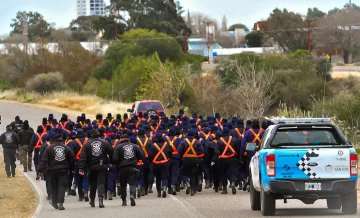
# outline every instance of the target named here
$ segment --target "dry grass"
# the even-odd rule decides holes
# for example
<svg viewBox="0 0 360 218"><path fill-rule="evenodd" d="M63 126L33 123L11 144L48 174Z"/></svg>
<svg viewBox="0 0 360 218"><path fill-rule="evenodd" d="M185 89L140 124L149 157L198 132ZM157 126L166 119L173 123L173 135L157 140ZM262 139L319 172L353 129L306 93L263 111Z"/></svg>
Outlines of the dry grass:
<svg viewBox="0 0 360 218"><path fill-rule="evenodd" d="M15 178L7 178L4 167L4 163L1 161L0 166L0 213L0 217L8 218L10 217L23 218L32 217L35 211L38 201L35 196L36 196L32 189L30 184L27 179L20 171L20 167L17 168L17 174ZM3 160L3 153L0 154L0 161Z"/></svg>
<svg viewBox="0 0 360 218"><path fill-rule="evenodd" d="M51 109L61 112L66 112L63 110L69 110L73 112L72 114L82 112L86 113L91 116L94 116L98 113L106 114L107 113L112 113L113 115L126 113L127 109L131 107L131 104L128 104L111 101L107 101L98 97L90 95L81 95L77 93L71 92L57 92L49 94L42 95L35 93L23 93L18 90L12 90L0 93L0 98L7 100L15 101L23 103L27 103L44 106Z"/></svg>

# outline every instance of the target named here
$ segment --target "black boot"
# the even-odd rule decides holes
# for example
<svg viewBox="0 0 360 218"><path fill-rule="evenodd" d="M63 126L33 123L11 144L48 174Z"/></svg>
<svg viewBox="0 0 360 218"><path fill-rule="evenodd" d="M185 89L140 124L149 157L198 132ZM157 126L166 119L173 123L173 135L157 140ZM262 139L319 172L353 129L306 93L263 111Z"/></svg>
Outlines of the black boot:
<svg viewBox="0 0 360 218"><path fill-rule="evenodd" d="M83 201L84 199L84 195L83 191L79 191L78 196L79 194L79 201Z"/></svg>
<svg viewBox="0 0 360 218"><path fill-rule="evenodd" d="M191 188L189 183L187 181L186 186L186 194L190 194Z"/></svg>
<svg viewBox="0 0 360 218"><path fill-rule="evenodd" d="M191 189L191 194L189 195L194 196L196 192L196 190L195 189L197 188L192 188Z"/></svg>
<svg viewBox="0 0 360 218"><path fill-rule="evenodd" d="M105 191L104 195L104 199L107 200L108 198L107 191Z"/></svg>
<svg viewBox="0 0 360 218"><path fill-rule="evenodd" d="M126 197L121 197L122 201L122 206L127 206L127 204Z"/></svg>
<svg viewBox="0 0 360 218"><path fill-rule="evenodd" d="M157 190L157 197L161 197L161 190Z"/></svg>
<svg viewBox="0 0 360 218"><path fill-rule="evenodd" d="M145 195L148 195L148 190L150 190L146 187L144 187L144 191Z"/></svg>
<svg viewBox="0 0 360 218"><path fill-rule="evenodd" d="M172 193L170 194L175 195L177 194L176 191L176 186L174 185L170 186L172 187L171 190L172 188Z"/></svg>
<svg viewBox="0 0 360 218"><path fill-rule="evenodd" d="M180 184L177 184L176 187L176 192L180 192L181 189Z"/></svg>
<svg viewBox="0 0 360 218"><path fill-rule="evenodd" d="M181 181L180 188L181 190L185 189L185 185L183 181Z"/></svg>
<svg viewBox="0 0 360 218"><path fill-rule="evenodd" d="M136 204L134 195L132 195L130 196L131 206L135 206Z"/></svg>
<svg viewBox="0 0 360 218"><path fill-rule="evenodd" d="M163 187L162 198L166 198L166 193L167 195L166 191L167 193L167 187Z"/></svg>
<svg viewBox="0 0 360 218"><path fill-rule="evenodd" d="M51 202L51 205L56 209L58 209L58 204L56 203Z"/></svg>
<svg viewBox="0 0 360 218"><path fill-rule="evenodd" d="M232 182L231 185L232 190L232 194L236 194L236 187L234 182Z"/></svg>
<svg viewBox="0 0 360 218"><path fill-rule="evenodd" d="M167 188L167 192L168 194L172 194L172 186L170 186Z"/></svg>
<svg viewBox="0 0 360 218"><path fill-rule="evenodd" d="M86 191L85 190L84 195L85 202L89 202L88 191Z"/></svg>
<svg viewBox="0 0 360 218"><path fill-rule="evenodd" d="M214 190L216 194L219 190L219 187L215 186L214 185Z"/></svg>
<svg viewBox="0 0 360 218"><path fill-rule="evenodd" d="M95 207L95 199L90 199L90 202L89 203L91 207Z"/></svg>
<svg viewBox="0 0 360 218"><path fill-rule="evenodd" d="M197 187L197 192L201 192L202 190L202 181L200 181Z"/></svg>
<svg viewBox="0 0 360 218"><path fill-rule="evenodd" d="M209 189L210 188L209 181L210 180L205 180L205 189Z"/></svg>
<svg viewBox="0 0 360 218"><path fill-rule="evenodd" d="M104 208L105 207L103 203L103 199L105 199L103 197L99 197L99 208Z"/></svg>
<svg viewBox="0 0 360 218"><path fill-rule="evenodd" d="M120 184L117 184L117 195L120 196L121 196Z"/></svg>
<svg viewBox="0 0 360 218"><path fill-rule="evenodd" d="M64 205L63 207L63 203L59 203L58 205L58 209L61 210L65 210Z"/></svg>
<svg viewBox="0 0 360 218"><path fill-rule="evenodd" d="M243 181L241 180L240 179L239 184L238 190L242 190L243 188Z"/></svg>
<svg viewBox="0 0 360 218"><path fill-rule="evenodd" d="M148 193L153 193L152 189L152 185L153 184L149 185Z"/></svg>
<svg viewBox="0 0 360 218"><path fill-rule="evenodd" d="M113 200L113 196L111 191L109 191L108 194L108 198L109 200Z"/></svg>
<svg viewBox="0 0 360 218"><path fill-rule="evenodd" d="M141 188L141 196L145 196L145 187L143 185Z"/></svg>
<svg viewBox="0 0 360 218"><path fill-rule="evenodd" d="M228 194L227 190L227 186L225 184L223 187L222 194Z"/></svg>
<svg viewBox="0 0 360 218"><path fill-rule="evenodd" d="M141 186L138 186L137 189L137 198L141 198Z"/></svg>

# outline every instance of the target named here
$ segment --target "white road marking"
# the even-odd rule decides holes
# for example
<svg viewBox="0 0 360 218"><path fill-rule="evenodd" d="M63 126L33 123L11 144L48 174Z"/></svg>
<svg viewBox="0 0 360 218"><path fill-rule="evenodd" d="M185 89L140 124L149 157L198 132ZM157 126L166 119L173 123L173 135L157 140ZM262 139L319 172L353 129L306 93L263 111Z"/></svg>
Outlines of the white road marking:
<svg viewBox="0 0 360 218"><path fill-rule="evenodd" d="M36 218L39 214L42 208L44 203L43 200L43 194L41 190L37 184L33 181L27 173L22 172L25 177L30 181L32 185L36 190L38 194L39 198L39 203L33 216L33 218Z"/></svg>
<svg viewBox="0 0 360 218"><path fill-rule="evenodd" d="M170 196L171 200L172 198L173 200L181 205L182 205L183 208L186 209L191 216L197 218L197 216L187 207L178 199L174 196L170 194L167 195Z"/></svg>

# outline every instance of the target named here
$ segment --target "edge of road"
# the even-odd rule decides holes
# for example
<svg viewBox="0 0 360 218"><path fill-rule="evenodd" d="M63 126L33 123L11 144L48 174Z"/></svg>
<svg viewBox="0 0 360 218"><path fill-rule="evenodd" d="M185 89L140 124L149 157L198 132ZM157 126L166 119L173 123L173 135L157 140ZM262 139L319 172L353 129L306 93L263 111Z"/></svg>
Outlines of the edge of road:
<svg viewBox="0 0 360 218"><path fill-rule="evenodd" d="M43 194L40 188L31 178L28 174L21 171L22 173L28 180L31 184L32 188L37 192L38 200L39 200L38 205L35 211L33 216L32 217L32 218L36 218L40 212L44 204L43 198Z"/></svg>

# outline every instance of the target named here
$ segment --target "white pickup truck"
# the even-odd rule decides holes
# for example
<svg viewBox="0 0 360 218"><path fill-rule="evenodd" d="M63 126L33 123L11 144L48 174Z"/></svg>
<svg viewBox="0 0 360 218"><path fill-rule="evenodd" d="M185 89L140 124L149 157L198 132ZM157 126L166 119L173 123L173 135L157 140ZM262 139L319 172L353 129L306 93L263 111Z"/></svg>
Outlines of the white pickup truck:
<svg viewBox="0 0 360 218"><path fill-rule="evenodd" d="M276 200L282 199L286 203L288 199L298 199L307 204L312 204L319 199L326 199L328 208L331 209L342 209L343 214L357 214L357 208L358 157L355 150L345 138L340 129L335 125L330 123L330 119L322 118L288 119L272 120L276 124L271 126L266 130L259 149L251 160L249 177L250 183L250 194L251 208L254 210L260 210L264 216L271 216L276 214Z"/></svg>

